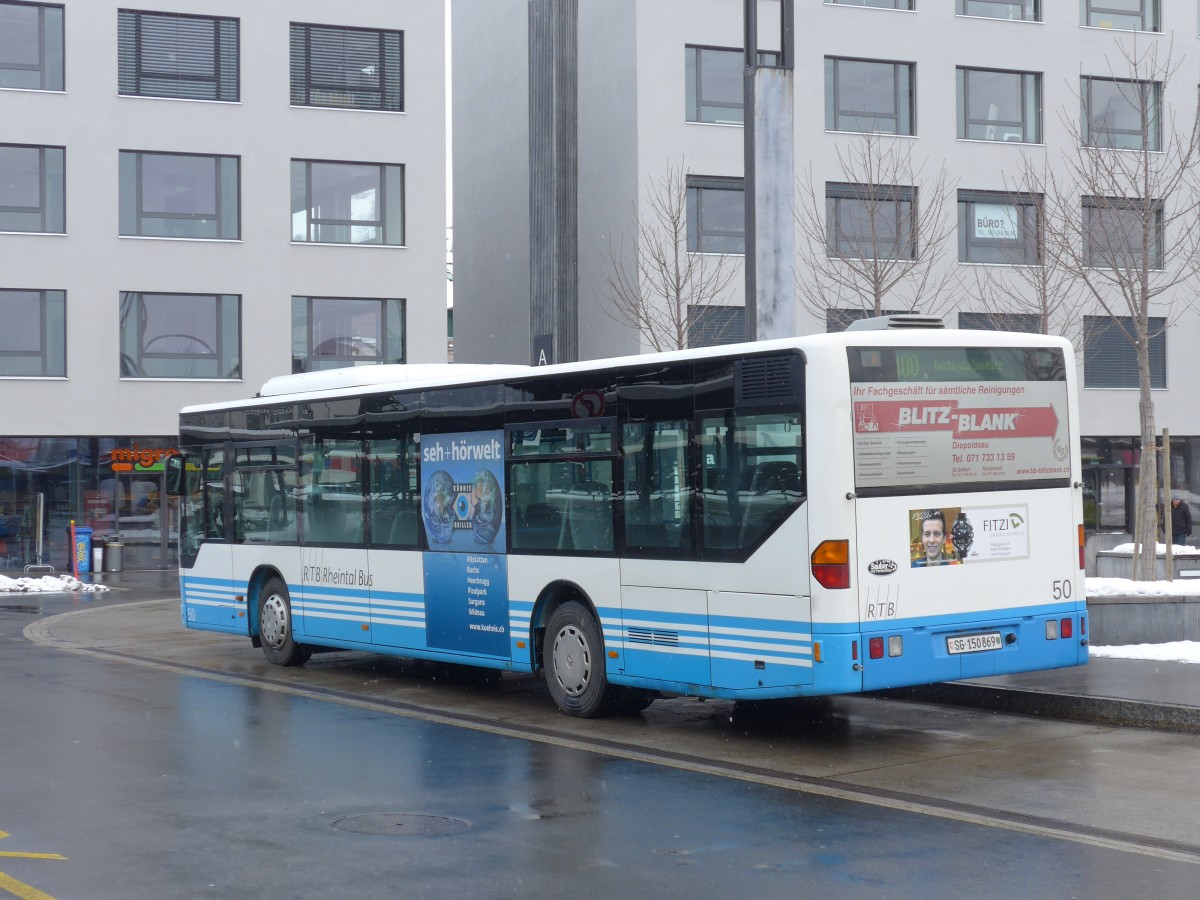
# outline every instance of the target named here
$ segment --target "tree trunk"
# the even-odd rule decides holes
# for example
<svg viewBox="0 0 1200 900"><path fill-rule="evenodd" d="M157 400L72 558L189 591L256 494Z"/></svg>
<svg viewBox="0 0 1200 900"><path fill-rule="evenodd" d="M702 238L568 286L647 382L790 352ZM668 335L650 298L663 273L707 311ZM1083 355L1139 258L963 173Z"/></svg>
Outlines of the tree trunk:
<svg viewBox="0 0 1200 900"><path fill-rule="evenodd" d="M1138 487L1136 495L1138 499L1136 538L1141 544L1135 544L1134 578L1138 580L1156 580L1157 572L1156 556L1157 530L1156 524L1157 468L1156 437L1153 402L1150 396L1149 362L1147 349L1149 340L1143 339L1137 348L1138 354L1141 398L1140 402L1141 446Z"/></svg>

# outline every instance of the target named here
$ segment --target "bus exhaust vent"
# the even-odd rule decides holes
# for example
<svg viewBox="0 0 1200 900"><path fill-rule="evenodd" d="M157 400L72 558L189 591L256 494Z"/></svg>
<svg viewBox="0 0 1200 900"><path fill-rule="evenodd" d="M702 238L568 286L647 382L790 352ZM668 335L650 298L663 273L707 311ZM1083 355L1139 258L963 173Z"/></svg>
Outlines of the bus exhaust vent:
<svg viewBox="0 0 1200 900"><path fill-rule="evenodd" d="M790 354L781 356L759 357L740 360L735 364L735 407L792 404L798 400L800 380L797 376L797 370L802 363L801 356Z"/></svg>
<svg viewBox="0 0 1200 900"><path fill-rule="evenodd" d="M939 316L925 315L918 313L902 313L871 317L858 320L850 324L846 330L851 331L893 329L942 329L946 327L944 322Z"/></svg>
<svg viewBox="0 0 1200 900"><path fill-rule="evenodd" d="M647 628L635 627L628 627L627 639L631 643L660 645L677 647L679 642L678 632L672 631L665 631Z"/></svg>

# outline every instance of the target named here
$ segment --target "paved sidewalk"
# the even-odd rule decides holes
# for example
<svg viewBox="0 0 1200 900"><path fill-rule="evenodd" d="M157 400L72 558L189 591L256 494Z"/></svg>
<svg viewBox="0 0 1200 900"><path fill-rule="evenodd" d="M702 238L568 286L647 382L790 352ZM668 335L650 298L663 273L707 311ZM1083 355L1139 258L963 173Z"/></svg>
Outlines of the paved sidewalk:
<svg viewBox="0 0 1200 900"><path fill-rule="evenodd" d="M941 702L1053 718L1200 733L1200 664L1102 658L1093 658L1087 666L987 678L882 692L884 696L930 702ZM119 613L99 616L78 615L54 627L56 638L84 646L132 649L137 643L161 649L172 642L203 641L214 636L180 628L177 607L166 605L150 614L130 612L136 619ZM113 588L113 592L91 596L108 604L153 600L178 600L178 578L174 571L136 571L93 576Z"/></svg>

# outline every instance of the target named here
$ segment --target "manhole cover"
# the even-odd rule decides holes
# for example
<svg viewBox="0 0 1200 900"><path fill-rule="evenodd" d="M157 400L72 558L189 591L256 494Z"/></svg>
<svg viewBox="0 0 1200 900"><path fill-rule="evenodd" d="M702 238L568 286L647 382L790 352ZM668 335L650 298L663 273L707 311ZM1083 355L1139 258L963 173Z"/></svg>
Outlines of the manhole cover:
<svg viewBox="0 0 1200 900"><path fill-rule="evenodd" d="M468 822L455 818L440 816L405 813L374 813L342 817L332 823L334 828L350 833L375 835L428 836L444 835L458 833L466 830L470 827Z"/></svg>

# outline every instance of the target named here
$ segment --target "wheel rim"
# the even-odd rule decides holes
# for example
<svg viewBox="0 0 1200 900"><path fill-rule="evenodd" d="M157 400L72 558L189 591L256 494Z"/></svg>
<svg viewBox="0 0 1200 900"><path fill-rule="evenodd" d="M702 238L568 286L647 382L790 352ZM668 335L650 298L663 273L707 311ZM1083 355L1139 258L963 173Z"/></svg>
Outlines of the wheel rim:
<svg viewBox="0 0 1200 900"><path fill-rule="evenodd" d="M272 594L264 600L260 618L261 640L273 649L280 649L286 641L289 632L288 609L287 604L279 594Z"/></svg>
<svg viewBox="0 0 1200 900"><path fill-rule="evenodd" d="M564 692L570 697L578 697L586 690L590 682L591 658L591 651L586 638L582 631L574 625L566 625L555 636L552 655L555 679Z"/></svg>

